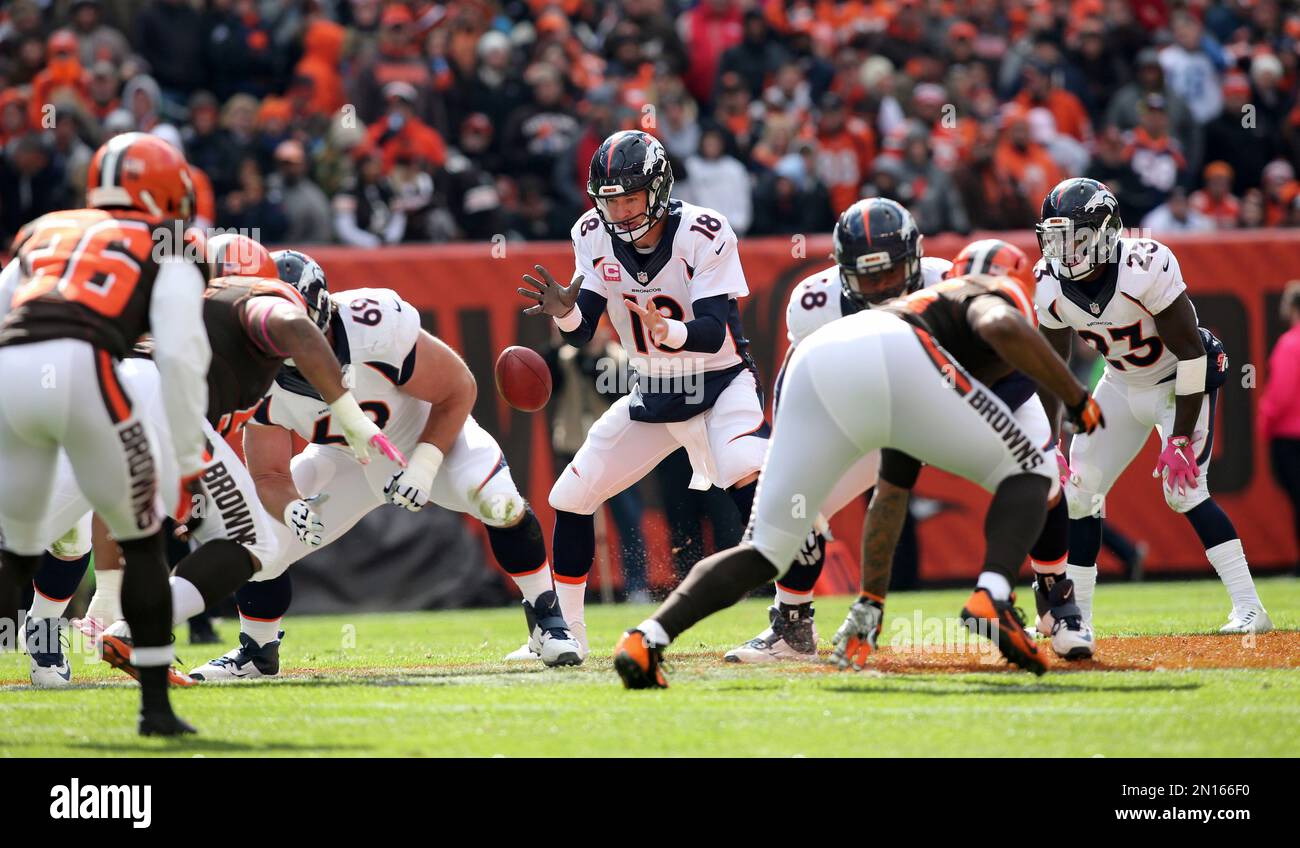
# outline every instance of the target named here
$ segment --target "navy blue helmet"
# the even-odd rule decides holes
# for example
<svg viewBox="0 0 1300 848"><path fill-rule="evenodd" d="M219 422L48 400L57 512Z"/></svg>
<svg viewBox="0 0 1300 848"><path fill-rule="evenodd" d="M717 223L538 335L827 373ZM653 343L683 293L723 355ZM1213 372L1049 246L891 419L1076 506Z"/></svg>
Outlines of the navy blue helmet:
<svg viewBox="0 0 1300 848"><path fill-rule="evenodd" d="M834 251L833 256L839 268L841 283L845 296L859 307L865 307L916 290L921 282L922 237L911 214L898 202L882 198L870 198L856 202L841 214L833 230Z"/></svg>
<svg viewBox="0 0 1300 848"><path fill-rule="evenodd" d="M271 254L276 266L280 280L295 287L302 295L306 302L309 316L323 333L328 326L333 312L333 305L330 299L326 278L323 270L315 260L303 253L292 250L279 250Z"/></svg>

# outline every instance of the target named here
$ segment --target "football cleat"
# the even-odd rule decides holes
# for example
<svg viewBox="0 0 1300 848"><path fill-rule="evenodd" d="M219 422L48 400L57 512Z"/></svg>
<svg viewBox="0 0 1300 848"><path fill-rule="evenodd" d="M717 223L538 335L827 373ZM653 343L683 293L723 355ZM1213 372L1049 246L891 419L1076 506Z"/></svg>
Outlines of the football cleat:
<svg viewBox="0 0 1300 848"><path fill-rule="evenodd" d="M968 599L961 611L960 618L970 631L976 635L993 640L1008 662L1037 675L1045 674L1046 667L1036 645L1026 632L1024 626L1023 614L1014 606L1015 598L1014 593L1008 601L996 601L986 589L977 588Z"/></svg>
<svg viewBox="0 0 1300 848"><path fill-rule="evenodd" d="M624 632L614 650L614 665L626 689L667 688L668 684L662 670L662 649L651 645L642 631L635 629Z"/></svg>
<svg viewBox="0 0 1300 848"><path fill-rule="evenodd" d="M138 731L140 736L174 736L197 733L197 729L168 709L169 710L150 710L142 711L139 718Z"/></svg>
<svg viewBox="0 0 1300 848"><path fill-rule="evenodd" d="M97 638L96 643L101 659L112 667L125 673L138 681L138 671L131 661L133 641L127 623L123 620L114 623ZM173 686L186 687L194 685L195 681L169 664L168 671L169 684Z"/></svg>
<svg viewBox="0 0 1300 848"><path fill-rule="evenodd" d="M1244 634L1248 633L1259 634L1270 632L1273 628L1273 624L1267 612L1261 607L1250 607L1240 608L1234 607L1230 614L1228 622L1218 631L1222 634Z"/></svg>
<svg viewBox="0 0 1300 848"><path fill-rule="evenodd" d="M200 682L229 682L275 676L279 671L279 648L285 632L281 630L274 641L259 645L243 632L239 634L240 646L224 655L192 670L189 677Z"/></svg>
<svg viewBox="0 0 1300 848"><path fill-rule="evenodd" d="M530 631L529 642L527 646L529 653L538 658L548 667L581 665L585 656L578 641L572 636L562 615L556 593L552 590L540 594L535 603L522 602Z"/></svg>
<svg viewBox="0 0 1300 848"><path fill-rule="evenodd" d="M817 659L817 635L815 627L813 604L809 603L800 605L783 605L768 607L770 626L756 637L726 653L723 659L728 662L745 663L770 663L780 661L808 661Z"/></svg>
<svg viewBox="0 0 1300 848"><path fill-rule="evenodd" d="M1069 660L1088 659L1092 657L1095 649L1092 629L1084 620L1080 609L1075 601L1073 580L1059 579L1054 582L1051 590L1049 615L1052 619L1050 633L1053 652L1059 657Z"/></svg>
<svg viewBox="0 0 1300 848"><path fill-rule="evenodd" d="M58 688L67 686L70 681L70 666L63 652L61 641L63 620L59 618L39 619L29 617L25 620L24 643L31 660L30 677L32 685L38 688Z"/></svg>

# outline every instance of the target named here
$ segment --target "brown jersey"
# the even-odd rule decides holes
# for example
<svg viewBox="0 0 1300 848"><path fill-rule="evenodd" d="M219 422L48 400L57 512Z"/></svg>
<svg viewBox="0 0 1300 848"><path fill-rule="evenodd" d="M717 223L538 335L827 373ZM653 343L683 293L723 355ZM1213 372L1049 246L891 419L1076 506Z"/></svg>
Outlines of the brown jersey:
<svg viewBox="0 0 1300 848"><path fill-rule="evenodd" d="M209 401L207 417L212 426L223 436L236 432L253 413L285 361L285 355L277 350L265 327L268 309L252 310L248 308L254 297L269 296L280 298L305 310L305 303L295 288L277 280L238 276L213 279L205 290L204 319L212 352L208 376Z"/></svg>
<svg viewBox="0 0 1300 848"><path fill-rule="evenodd" d="M171 240L154 236L165 225L153 225L128 212L91 209L52 212L23 227L13 244L24 281L14 292L11 310L0 329L0 346L30 343L61 338L82 339L120 359L140 337L148 331L152 288L158 272L158 250L167 250Z"/></svg>
<svg viewBox="0 0 1300 848"><path fill-rule="evenodd" d="M879 308L892 313L925 332L964 369L986 385L990 385L1014 372L974 330L968 312L972 303L981 297L994 296L1003 299L1023 314L1033 324L1036 320L1032 302L1009 278L984 275L968 275L941 282L904 297L889 302Z"/></svg>

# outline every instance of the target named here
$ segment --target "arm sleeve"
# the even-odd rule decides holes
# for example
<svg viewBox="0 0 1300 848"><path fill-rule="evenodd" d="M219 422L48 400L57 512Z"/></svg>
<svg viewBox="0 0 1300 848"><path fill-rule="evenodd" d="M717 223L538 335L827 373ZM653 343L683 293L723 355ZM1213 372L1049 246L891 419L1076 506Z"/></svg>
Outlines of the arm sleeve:
<svg viewBox="0 0 1300 848"><path fill-rule="evenodd" d="M202 427L208 403L207 374L211 352L203 320L203 278L195 266L175 259L164 259L160 264L150 303L150 325L155 343L154 360L160 374L165 412L172 436L178 464L182 475L192 475L201 468L205 441Z"/></svg>
<svg viewBox="0 0 1300 848"><path fill-rule="evenodd" d="M731 298L727 295L723 294L693 301L692 306L695 318L681 325L685 328L685 338L676 349L704 353L714 353L720 350L726 340L727 320Z"/></svg>
<svg viewBox="0 0 1300 848"><path fill-rule="evenodd" d="M587 288L585 282L579 293L575 311L580 317L580 322L574 329L568 330L561 329L561 335L566 343L579 347L585 345L593 336L601 317L605 311L607 302L604 296L591 289Z"/></svg>

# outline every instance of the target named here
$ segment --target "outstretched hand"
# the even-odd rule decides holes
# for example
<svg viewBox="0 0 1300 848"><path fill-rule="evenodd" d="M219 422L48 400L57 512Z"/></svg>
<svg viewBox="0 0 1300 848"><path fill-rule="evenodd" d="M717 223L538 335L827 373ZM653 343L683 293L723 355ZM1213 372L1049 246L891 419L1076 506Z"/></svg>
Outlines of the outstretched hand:
<svg viewBox="0 0 1300 848"><path fill-rule="evenodd" d="M567 287L556 281L546 268L539 264L534 267L542 279L538 279L528 274L523 275L523 280L530 285L532 289L520 287L516 290L520 295L538 303L523 310L526 315L544 314L556 318L562 318L570 313L575 306L584 276L580 274L574 278Z"/></svg>

